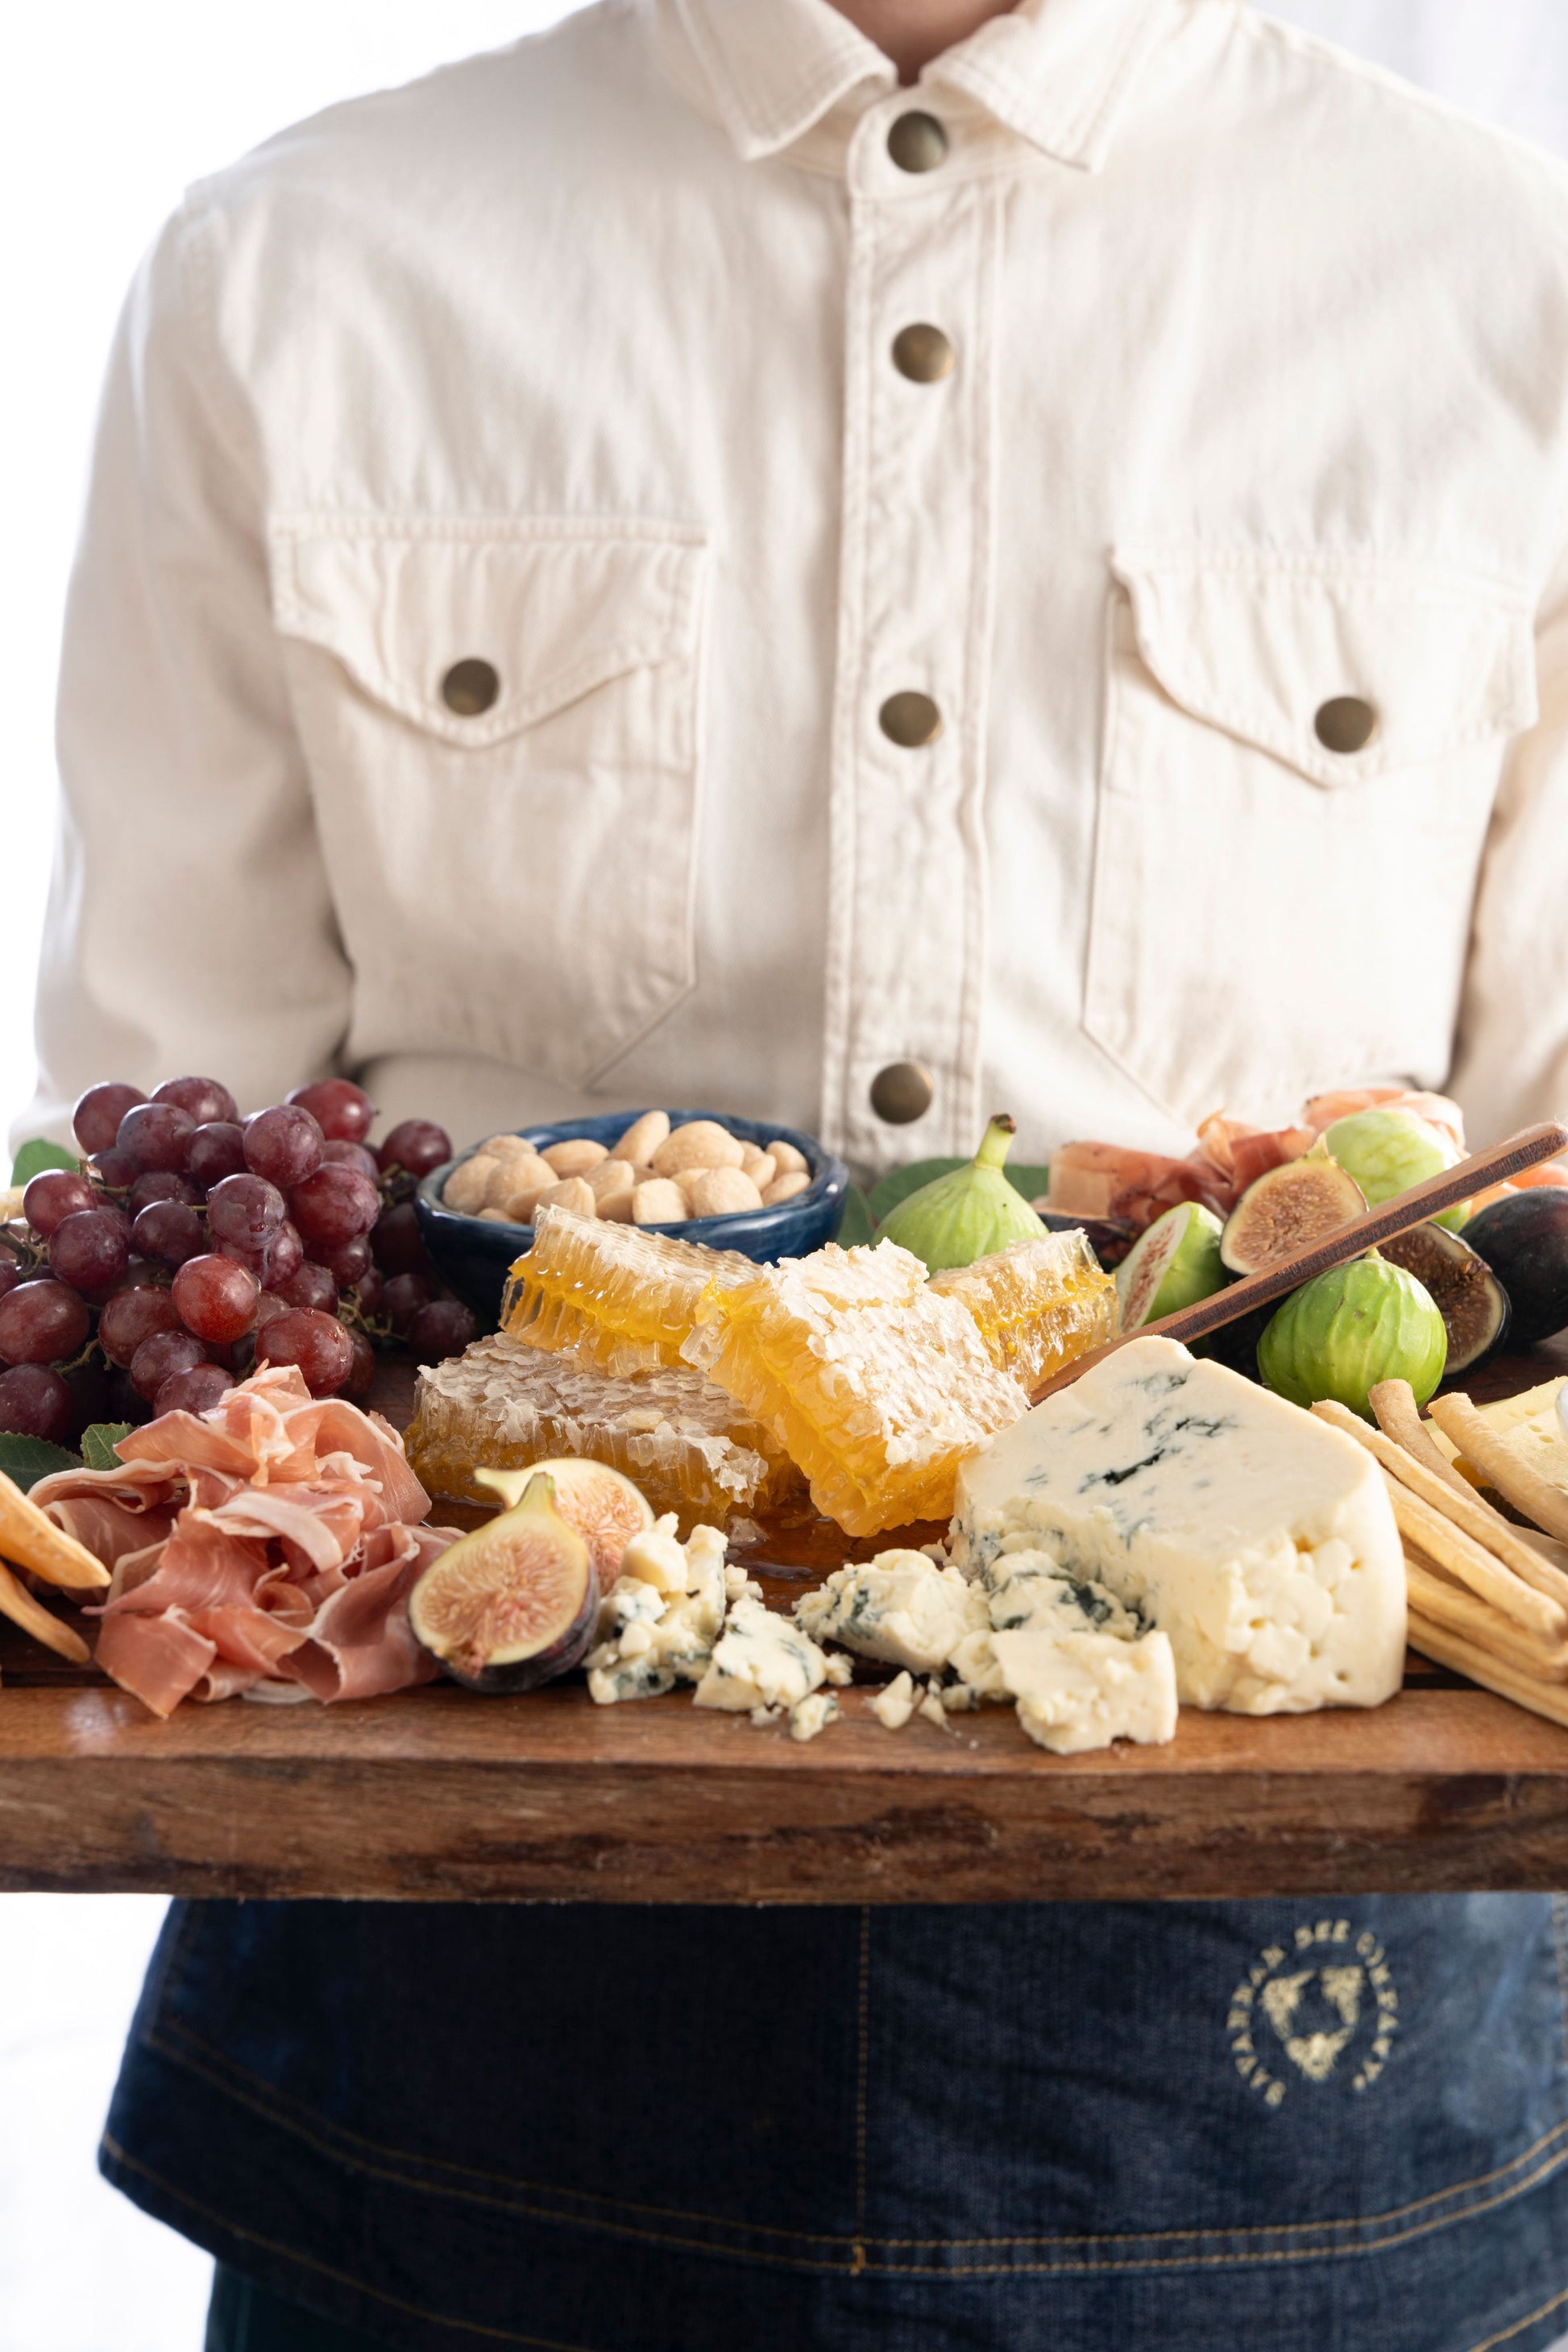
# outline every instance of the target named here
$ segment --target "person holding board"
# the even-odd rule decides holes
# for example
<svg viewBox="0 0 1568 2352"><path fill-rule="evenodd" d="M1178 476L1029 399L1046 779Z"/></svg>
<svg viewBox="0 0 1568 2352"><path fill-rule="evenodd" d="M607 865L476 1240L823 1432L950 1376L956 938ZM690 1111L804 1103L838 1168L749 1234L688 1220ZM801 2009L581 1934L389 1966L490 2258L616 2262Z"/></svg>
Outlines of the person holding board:
<svg viewBox="0 0 1568 2352"><path fill-rule="evenodd" d="M42 1129L95 1077L221 1066L258 1102L333 1068L458 1138L626 1104L705 1101L817 1131L861 1171L971 1148L994 1102L1018 1109L1023 1158L1079 1134L1176 1150L1215 1106L1287 1108L1331 1080L1452 1087L1485 1141L1568 1100L1568 198L1555 166L1230 0L602 0L545 36L309 121L192 191L137 278L113 361L67 633L59 727L66 816L39 992ZM103 2146L109 2177L217 2257L212 2351L527 2344L586 2352L1282 2345L1542 2352L1568 2325L1568 2067L1554 1906L1525 1896L972 1908L778 1909L179 1905L151 1970Z"/></svg>

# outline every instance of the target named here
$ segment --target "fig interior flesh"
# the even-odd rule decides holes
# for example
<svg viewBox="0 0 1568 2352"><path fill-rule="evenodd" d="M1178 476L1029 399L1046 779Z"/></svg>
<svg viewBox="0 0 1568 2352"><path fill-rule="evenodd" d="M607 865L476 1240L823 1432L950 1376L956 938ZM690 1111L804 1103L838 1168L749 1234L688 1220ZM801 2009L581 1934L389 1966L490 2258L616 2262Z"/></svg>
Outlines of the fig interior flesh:
<svg viewBox="0 0 1568 2352"><path fill-rule="evenodd" d="M1508 1293L1484 1259L1466 1241L1440 1225L1427 1223L1381 1244L1381 1255L1415 1276L1430 1295L1443 1318L1448 1340L1446 1377L1474 1368L1502 1343L1510 1328L1510 1306Z"/></svg>
<svg viewBox="0 0 1568 2352"><path fill-rule="evenodd" d="M1132 1331L1205 1298L1225 1286L1226 1277L1220 1255L1221 1227L1217 1217L1200 1203L1184 1202L1166 1211L1144 1234L1116 1272L1121 1331Z"/></svg>
<svg viewBox="0 0 1568 2352"><path fill-rule="evenodd" d="M478 1469L475 1481L492 1489L510 1507L520 1502L534 1476L546 1475L552 1481L554 1508L584 1540L602 1592L607 1592L619 1574L622 1557L631 1538L654 1527L655 1515L639 1488L616 1468L584 1457L563 1457L538 1463L521 1470Z"/></svg>
<svg viewBox="0 0 1568 2352"><path fill-rule="evenodd" d="M423 1572L409 1599L409 1623L416 1640L456 1680L475 1690L496 1693L530 1690L579 1664L595 1638L600 1594L587 1544L554 1507L554 1479L535 1472L516 1505L455 1543Z"/></svg>
<svg viewBox="0 0 1568 2352"><path fill-rule="evenodd" d="M1306 1157L1268 1170L1250 1185L1226 1220L1220 1241L1220 1255L1226 1267L1237 1276L1259 1273L1333 1234L1364 1212L1368 1202L1355 1180L1331 1160Z"/></svg>

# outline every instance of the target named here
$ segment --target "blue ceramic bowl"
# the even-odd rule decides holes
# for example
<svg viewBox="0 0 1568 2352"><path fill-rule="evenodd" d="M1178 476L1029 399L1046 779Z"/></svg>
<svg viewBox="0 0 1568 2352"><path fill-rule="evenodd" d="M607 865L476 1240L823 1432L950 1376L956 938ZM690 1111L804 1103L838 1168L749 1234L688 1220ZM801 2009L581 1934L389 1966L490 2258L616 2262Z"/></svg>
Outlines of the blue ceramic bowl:
<svg viewBox="0 0 1568 2352"><path fill-rule="evenodd" d="M669 1109L672 1128L695 1119L714 1119L737 1138L763 1148L774 1139L791 1143L804 1155L812 1177L809 1187L787 1202L758 1211L646 1229L704 1245L733 1251L763 1264L807 1255L834 1239L843 1220L848 1181L847 1169L812 1137L776 1123L761 1123L702 1109ZM496 1324L509 1268L532 1244L533 1227L481 1219L445 1207L440 1197L448 1176L478 1146L428 1173L416 1189L416 1210L426 1248L444 1281L469 1305L489 1328ZM541 1150L563 1140L586 1139L612 1146L641 1113L625 1109L604 1117L532 1127L516 1131Z"/></svg>

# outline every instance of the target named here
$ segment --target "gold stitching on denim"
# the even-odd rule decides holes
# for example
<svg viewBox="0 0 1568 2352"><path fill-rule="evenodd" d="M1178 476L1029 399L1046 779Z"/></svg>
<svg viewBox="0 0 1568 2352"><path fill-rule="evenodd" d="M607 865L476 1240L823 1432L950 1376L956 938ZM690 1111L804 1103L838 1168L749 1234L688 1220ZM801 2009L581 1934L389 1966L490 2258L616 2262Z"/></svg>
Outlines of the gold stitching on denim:
<svg viewBox="0 0 1568 2352"><path fill-rule="evenodd" d="M1367 2242L1253 2252L1225 2252L1078 2262L897 2264L867 2259L859 2274L899 2276L1109 2275L1120 2270L1135 2272L1257 2265L1329 2260L1377 2253L1494 2210L1549 2179L1568 2156L1562 2148L1532 2176L1494 2198L1395 2234ZM685 2238L614 2221L540 2210L514 2199L498 2198L409 2178L388 2168L346 2158L320 2137L248 2099L172 2051L169 2057L336 2163L409 2193L431 2195L518 2215L548 2225L603 2230L606 2233L676 2249L785 2268L856 2274L853 2262L815 2260ZM1248 2237L1299 2235L1307 2231L1377 2227L1378 2216L1371 2221L1247 2226L1233 2231L1176 2231L1116 2233L1051 2240L1034 2238L957 2241L871 2240L870 2246L943 2248L968 2245L1056 2245L1092 2247ZM741 2236L763 2234L762 2226L698 2216ZM824 2245L843 2243L835 2233L768 2232ZM1440 2192L1386 2218L1397 2218L1443 2200ZM1499 2179L1535 2153L1534 2148L1487 2178Z"/></svg>
<svg viewBox="0 0 1568 2352"><path fill-rule="evenodd" d="M855 2231L851 2263L851 2274L858 2274L866 2269L865 2229L867 2208L867 2126L868 2057L870 1906L862 1906L860 1915L858 1996Z"/></svg>
<svg viewBox="0 0 1568 2352"><path fill-rule="evenodd" d="M142 2037L147 2044L287 2130L291 2130L334 2160L351 2165L357 2162L279 2111L283 2107L326 2127L353 2147L412 2166L448 2172L503 2189L611 2206L624 2211L662 2215L753 2235L765 2235L809 2243L855 2244L855 2239L832 2231L805 2231L714 2216L700 2211L601 2198L595 2193L457 2165L370 2139L329 2121L175 2022L174 2030L234 2074L257 2085L268 2097L254 2102L150 2032ZM1505 2164L1385 2212L1320 2221L1246 2225L1217 2231L1196 2228L1042 2237L1018 2234L983 2238L888 2238L873 2242L896 2248L924 2249L1019 2245L1091 2246L1166 2242L1187 2239L1284 2237L1377 2230L1430 2208L1490 2187L1529 2164L1568 2132L1565 2118ZM1462 2221L1470 2207L1448 2218Z"/></svg>
<svg viewBox="0 0 1568 2352"><path fill-rule="evenodd" d="M540 2347L542 2352L590 2352L590 2347L521 2334L454 2317L396 2298L350 2273L342 2272L235 2222L195 2200L132 2157L105 2131L100 2145L119 2164L145 2179L184 2209L210 2221L229 2235L279 2255L295 2265L352 2288L396 2311L438 2325L481 2336L490 2340Z"/></svg>
<svg viewBox="0 0 1568 2352"><path fill-rule="evenodd" d="M1471 2352L1492 2352L1494 2347L1510 2340L1527 2328L1537 2324L1568 2302L1568 2290L1564 2290L1507 2329L1493 2335L1471 2348Z"/></svg>

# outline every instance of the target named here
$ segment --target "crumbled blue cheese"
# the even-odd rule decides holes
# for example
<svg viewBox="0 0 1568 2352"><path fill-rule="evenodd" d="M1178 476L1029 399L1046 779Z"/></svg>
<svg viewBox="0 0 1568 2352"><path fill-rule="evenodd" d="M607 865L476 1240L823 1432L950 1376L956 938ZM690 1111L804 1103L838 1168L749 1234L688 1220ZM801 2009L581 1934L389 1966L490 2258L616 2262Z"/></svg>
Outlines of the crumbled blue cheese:
<svg viewBox="0 0 1568 2352"><path fill-rule="evenodd" d="M826 1678L826 1658L816 1643L788 1620L769 1611L758 1601L746 1596L735 1601L695 1694L697 1706L735 1711L793 1706L820 1687Z"/></svg>
<svg viewBox="0 0 1568 2352"><path fill-rule="evenodd" d="M1168 1340L1152 1337L1131 1342L961 1464L952 1542L956 1562L973 1577L995 1575L1008 1538L1053 1550L1080 1586L1099 1588L1168 1635L1183 1702L1258 1715L1383 1702L1401 1685L1405 1644L1405 1570L1402 1547L1378 1465L1352 1438Z"/></svg>
<svg viewBox="0 0 1568 2352"><path fill-rule="evenodd" d="M838 1702L830 1690L819 1690L796 1703L790 1710L789 1725L791 1738L803 1743L814 1738L839 1717Z"/></svg>
<svg viewBox="0 0 1568 2352"><path fill-rule="evenodd" d="M909 1671L902 1671L868 1702L869 1709L888 1730L898 1730L907 1725L915 1710L916 1704L914 1684Z"/></svg>
<svg viewBox="0 0 1568 2352"><path fill-rule="evenodd" d="M1100 1748L1121 1738L1141 1744L1162 1744L1174 1738L1177 1719L1176 1681L1172 1646L1165 1633L1155 1632L1132 1642L1104 1633L1069 1633L1037 1629L1004 1632L991 1636L996 1665L1009 1694L1016 1699L1018 1719L1030 1738L1054 1753L1069 1754Z"/></svg>
<svg viewBox="0 0 1568 2352"><path fill-rule="evenodd" d="M697 1684L704 1675L723 1621L726 1595L725 1539L721 1530L700 1525L683 1547L674 1540L672 1515L627 1546L621 1575L602 1604L598 1628L601 1642L587 1660L589 1694L599 1705L664 1695L680 1683ZM659 1582L633 1571L650 1569Z"/></svg>
<svg viewBox="0 0 1568 2352"><path fill-rule="evenodd" d="M963 1635L987 1623L985 1598L955 1569L936 1565L923 1551L895 1549L879 1554L870 1563L848 1565L830 1575L820 1588L798 1600L795 1607L795 1622L816 1641L832 1639L862 1655L928 1674L940 1671Z"/></svg>

